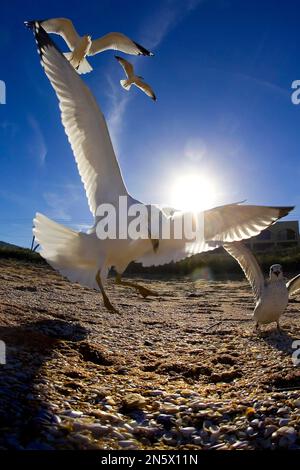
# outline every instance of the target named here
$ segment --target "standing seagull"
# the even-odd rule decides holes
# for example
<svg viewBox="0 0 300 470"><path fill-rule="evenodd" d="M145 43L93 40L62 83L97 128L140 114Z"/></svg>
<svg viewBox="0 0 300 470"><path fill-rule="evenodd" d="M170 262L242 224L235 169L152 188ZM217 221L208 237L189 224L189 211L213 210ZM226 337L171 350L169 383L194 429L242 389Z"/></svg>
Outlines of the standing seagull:
<svg viewBox="0 0 300 470"><path fill-rule="evenodd" d="M267 324L275 321L279 330L279 318L284 312L288 304L289 296L300 290L300 274L295 277L286 283L283 276L282 266L279 264L275 264L270 267L269 275L269 279L265 280L260 267L255 257L249 249L242 242L236 242L229 244L224 244L224 247L231 256L237 260L252 288L256 303L253 315L255 323L255 328L258 329L260 324Z"/></svg>
<svg viewBox="0 0 300 470"><path fill-rule="evenodd" d="M233 204L215 208L201 213L204 220L204 233L201 239L187 239L183 234L180 239L174 237L174 226L187 215L180 212L170 216L151 205L147 207L128 195L112 145L105 119L93 95L78 74L64 57L38 22L32 25L43 67L58 98L62 122L73 152L86 193L90 209L94 217L94 226L86 233L73 231L49 219L41 214L37 214L34 220L34 234L42 249L40 253L48 262L53 267L70 280L101 291L106 309L116 311L110 302L103 286L110 268L114 267L117 273L116 282L135 289L144 297L153 293L147 289L135 283L121 280L121 276L130 262L136 260L145 266L162 264L180 260L200 252L210 250L223 243L248 238L257 234L281 217L287 214L293 208L289 207L244 206ZM98 209L105 203L117 208L120 201L120 196L126 197L129 212L137 202L140 207L158 211L163 223L168 222L172 229L169 239L159 238L151 233L146 238L122 237L99 239L96 232L99 220ZM215 242L213 247L207 240Z"/></svg>
<svg viewBox="0 0 300 470"><path fill-rule="evenodd" d="M135 75L133 65L123 58L118 56L114 56L118 61L124 70L127 77L127 79L120 80L121 86L126 90L130 90L132 84L134 85L143 91L144 93L155 101L157 99L151 87L143 81L143 77Z"/></svg>
<svg viewBox="0 0 300 470"><path fill-rule="evenodd" d="M107 50L116 50L133 55L138 55L153 56L153 53L149 51L142 46L121 33L117 32L112 32L92 41L89 48L86 52L86 56L91 56ZM38 22L47 33L52 33L60 35L65 41L71 51L78 47L83 38L79 36L71 20L66 18L53 18L55 19L39 20ZM82 55L80 64L77 69L78 73L82 74L87 73L93 70L89 62L85 59L85 55ZM64 54L69 60L72 57L72 51ZM30 21L25 24L31 28L36 21Z"/></svg>

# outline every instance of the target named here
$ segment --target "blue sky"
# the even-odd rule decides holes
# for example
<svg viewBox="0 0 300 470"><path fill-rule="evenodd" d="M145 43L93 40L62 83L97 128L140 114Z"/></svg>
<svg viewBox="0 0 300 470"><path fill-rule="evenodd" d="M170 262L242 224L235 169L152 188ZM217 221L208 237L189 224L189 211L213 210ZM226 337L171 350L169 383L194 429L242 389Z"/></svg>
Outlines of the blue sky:
<svg viewBox="0 0 300 470"><path fill-rule="evenodd" d="M95 71L83 78L96 97L106 117L127 186L132 195L144 202L172 203L171 188L178 175L198 173L213 181L216 189L215 205L247 199L249 203L272 205L300 205L299 181L300 177L300 107L291 103L291 83L300 77L299 23L300 1L186 0L154 0L150 2L109 0L95 1L3 1L1 5L0 30L0 80L5 81L7 89L7 105L0 105L0 240L30 246L32 221L35 212L39 211L60 222L76 228L83 228L92 221L74 159L60 120L56 97L40 66L32 34L23 25L24 20L33 18L70 17L80 34L90 33L94 39L110 31L121 31L153 51L156 56L133 58L136 69L153 87L159 99L154 103L138 90L124 91L118 84L123 75L112 50L89 59ZM290 219L300 218L300 209L296 208ZM55 35L56 42L66 51L63 41Z"/></svg>

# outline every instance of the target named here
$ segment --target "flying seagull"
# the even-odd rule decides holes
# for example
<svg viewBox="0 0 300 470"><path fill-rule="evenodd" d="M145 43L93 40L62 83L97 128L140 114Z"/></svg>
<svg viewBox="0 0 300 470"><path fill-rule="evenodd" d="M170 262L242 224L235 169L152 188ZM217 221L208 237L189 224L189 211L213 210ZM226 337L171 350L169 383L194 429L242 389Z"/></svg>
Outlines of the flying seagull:
<svg viewBox="0 0 300 470"><path fill-rule="evenodd" d="M73 52L64 54L65 56L76 70L79 71L80 67L89 51L92 43L91 37L87 35L82 37L74 49Z"/></svg>
<svg viewBox="0 0 300 470"><path fill-rule="evenodd" d="M121 196L127 198L128 211L137 203L141 204L128 193L114 152L105 119L92 93L37 21L32 26L44 70L58 98L62 122L69 140L87 196L89 206L94 218L94 226L86 233L74 231L49 219L41 214L36 214L33 231L37 241L41 246L41 254L49 264L70 280L101 291L106 309L116 312L105 291L104 285L109 269L113 266L117 273L116 282L135 289L144 297L153 294L150 290L138 284L122 280L121 276L130 262L136 260L146 266L163 264L179 260L200 252L210 250L223 243L248 238L259 233L279 218L290 212L291 207L270 207L232 204L202 212L204 223L204 233L202 239L191 240L183 235L180 239L174 237L173 226L187 214L175 212L171 217L152 205L142 207L149 209L156 209L164 222L168 219L172 228L170 238L159 238L151 232L147 238L118 237L103 240L98 238L96 230L98 221L97 210L105 202L117 207Z"/></svg>
<svg viewBox="0 0 300 470"><path fill-rule="evenodd" d="M91 42L89 48L85 51L85 55L82 55L80 63L77 69L78 73L83 74L90 72L93 70L90 64L85 58L85 56L91 56L107 50L116 50L133 55L140 55L151 56L154 54L142 46L121 33L117 32L112 32L92 41ZM47 33L52 33L60 35L65 41L71 51L77 48L84 38L79 36L71 20L67 18L52 18L54 19L38 20L39 23ZM27 21L25 24L30 27L37 21ZM64 55L70 60L72 57L72 52L68 52Z"/></svg>
<svg viewBox="0 0 300 470"><path fill-rule="evenodd" d="M134 85L143 91L144 93L155 101L156 101L156 97L152 89L148 84L143 81L143 77L135 75L133 65L125 59L118 56L114 56L118 61L124 70L127 77L127 79L120 80L121 86L126 90L130 90L132 84Z"/></svg>
<svg viewBox="0 0 300 470"><path fill-rule="evenodd" d="M269 279L265 280L260 267L253 253L241 242L236 242L229 244L224 244L224 247L231 256L237 260L252 288L256 303L253 315L255 323L255 328L258 329L260 324L266 324L276 322L279 330L279 321L280 317L284 312L288 304L289 296L300 290L300 274L287 282L284 280L282 266L279 264L275 264L270 267L269 274Z"/></svg>

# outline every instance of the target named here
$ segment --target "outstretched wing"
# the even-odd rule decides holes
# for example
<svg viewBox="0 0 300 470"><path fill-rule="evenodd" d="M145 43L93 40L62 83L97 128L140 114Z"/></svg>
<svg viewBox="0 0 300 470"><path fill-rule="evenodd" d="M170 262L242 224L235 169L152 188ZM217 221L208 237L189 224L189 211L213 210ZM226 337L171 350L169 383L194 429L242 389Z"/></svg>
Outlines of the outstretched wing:
<svg viewBox="0 0 300 470"><path fill-rule="evenodd" d="M238 262L251 286L256 299L257 300L261 297L264 287L264 278L261 270L255 257L251 251L241 242L236 242L232 243L223 245L226 251Z"/></svg>
<svg viewBox="0 0 300 470"><path fill-rule="evenodd" d="M115 56L115 57L120 64L124 70L126 75L128 78L133 76L134 74L134 70L133 65L123 58L118 56Z"/></svg>
<svg viewBox="0 0 300 470"><path fill-rule="evenodd" d="M140 89L148 96L155 101L157 100L156 96L153 91L151 87L146 83L141 80L142 79L136 78L134 82L134 86L135 85Z"/></svg>
<svg viewBox="0 0 300 470"><path fill-rule="evenodd" d="M205 240L218 241L224 243L229 243L234 241L238 241L249 238L258 234L278 219L287 215L294 207L275 207L251 205L232 204L217 207L205 212Z"/></svg>
<svg viewBox="0 0 300 470"><path fill-rule="evenodd" d="M80 38L74 27L74 26L71 20L66 18L55 18L51 19L45 20L40 23L44 30L48 33L52 33L60 35L65 41L70 49L73 50Z"/></svg>
<svg viewBox="0 0 300 470"><path fill-rule="evenodd" d="M121 33L117 32L111 32L95 40L93 40L92 45L89 51L89 55L94 55L100 52L111 49L120 51L124 53L135 55L140 55L151 56L154 54L149 51L139 44L133 41L125 35Z"/></svg>
<svg viewBox="0 0 300 470"><path fill-rule="evenodd" d="M300 274L299 274L293 278L289 281L287 282L286 286L288 290L290 296L291 295L297 293L299 290L300 292Z"/></svg>
<svg viewBox="0 0 300 470"><path fill-rule="evenodd" d="M163 239L159 238L159 244L155 254L150 248L147 253L136 261L140 262L145 266L160 265L172 262L176 262L196 254L214 249L223 244L249 238L258 234L263 230L272 224L278 219L288 214L294 208L290 207L272 207L231 204L205 211L202 213L195 214L176 211L170 217L165 212L165 216L169 221L171 227L171 237ZM194 217L195 220L202 220L202 233L193 239L186 236L183 229L183 236L179 238L175 238L172 234L175 226L180 226L184 227L186 220L190 220ZM168 214L173 213L168 207Z"/></svg>
<svg viewBox="0 0 300 470"><path fill-rule="evenodd" d="M34 33L37 41L43 67L58 97L62 121L74 154L78 169L85 188L90 209L94 216L98 206L103 202L115 202L120 195L128 195L112 145L105 119L92 94L75 70L64 57L41 26L36 22L33 27Z"/></svg>

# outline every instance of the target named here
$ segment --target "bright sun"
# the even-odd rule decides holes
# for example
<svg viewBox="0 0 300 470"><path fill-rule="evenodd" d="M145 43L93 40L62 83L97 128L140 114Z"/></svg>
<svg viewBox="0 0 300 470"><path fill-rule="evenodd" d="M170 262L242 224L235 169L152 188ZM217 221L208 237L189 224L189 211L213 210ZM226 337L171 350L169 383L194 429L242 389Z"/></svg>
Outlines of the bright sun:
<svg viewBox="0 0 300 470"><path fill-rule="evenodd" d="M203 175L193 174L188 174L177 178L171 186L171 191L170 196L173 207L180 210L190 211L199 211L210 208L215 204L216 194L216 188L211 179Z"/></svg>

